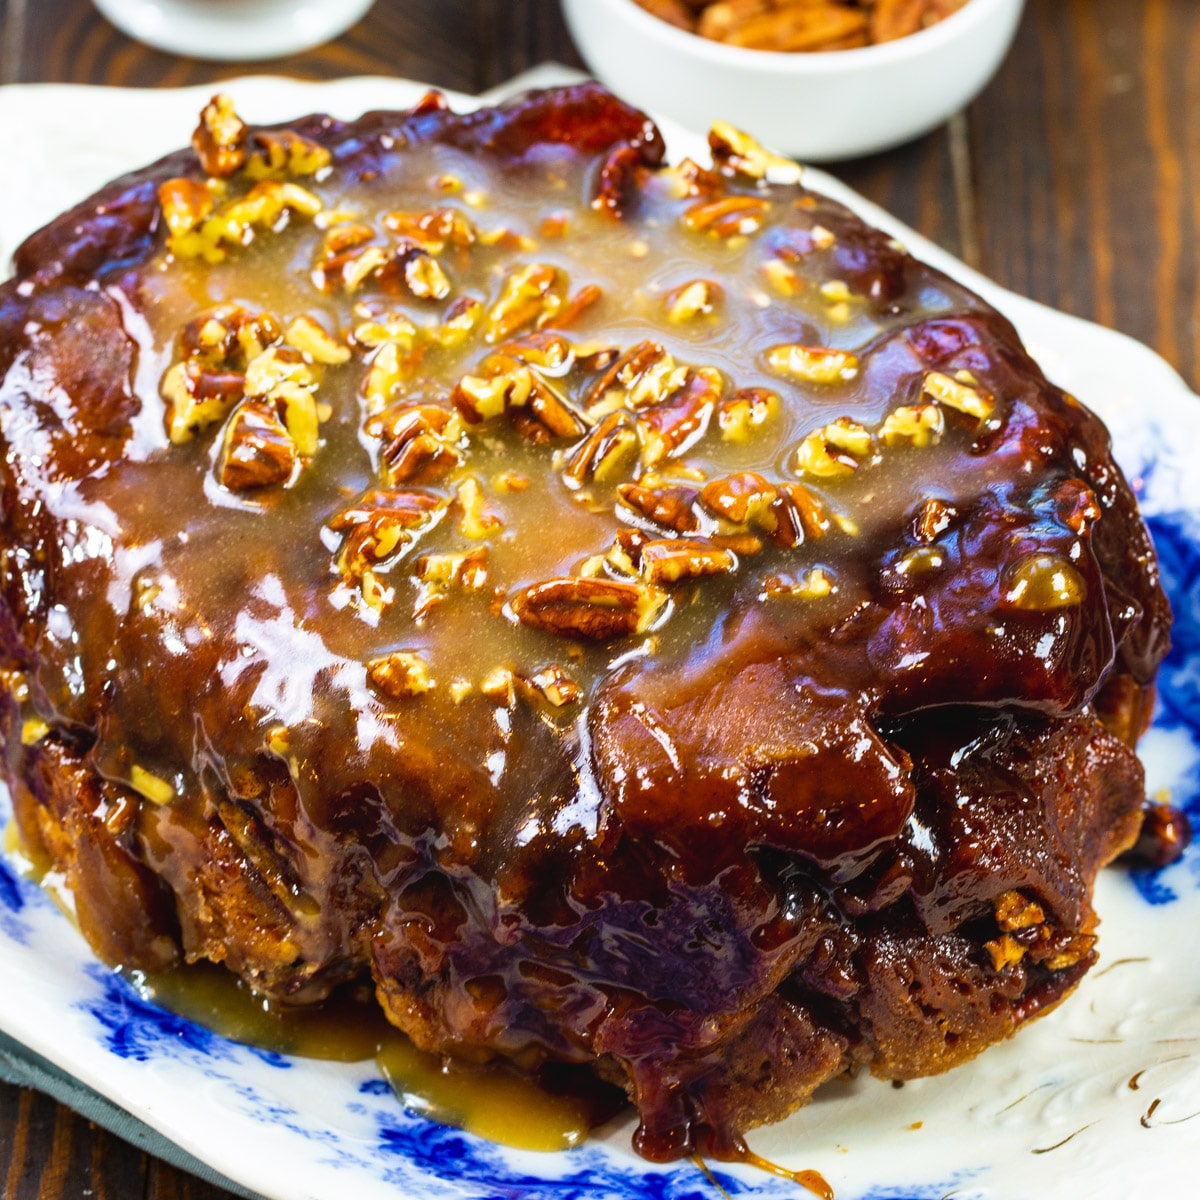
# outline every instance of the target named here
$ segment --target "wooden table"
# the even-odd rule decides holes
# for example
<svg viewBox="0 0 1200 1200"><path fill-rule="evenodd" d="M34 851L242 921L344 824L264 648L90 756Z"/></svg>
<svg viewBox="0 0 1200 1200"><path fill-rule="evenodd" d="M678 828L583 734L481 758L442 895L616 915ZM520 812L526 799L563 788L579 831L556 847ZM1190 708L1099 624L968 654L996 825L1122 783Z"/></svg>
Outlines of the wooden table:
<svg viewBox="0 0 1200 1200"><path fill-rule="evenodd" d="M848 183L1006 286L1071 312L1116 327L1150 344L1175 365L1194 388L1200 385L1200 74L1200 6L1193 0L1031 0L1016 46L991 88L962 116L914 145L833 168ZM149 51L119 34L84 0L0 0L0 83L40 81L148 86L186 85L264 69L315 80L361 73L402 75L466 91L481 91L542 60L579 63L554 0L381 0L363 21L335 43L286 62L221 66ZM0 1195L3 1199L216 1200L227 1194L149 1157L37 1094L0 1085Z"/></svg>

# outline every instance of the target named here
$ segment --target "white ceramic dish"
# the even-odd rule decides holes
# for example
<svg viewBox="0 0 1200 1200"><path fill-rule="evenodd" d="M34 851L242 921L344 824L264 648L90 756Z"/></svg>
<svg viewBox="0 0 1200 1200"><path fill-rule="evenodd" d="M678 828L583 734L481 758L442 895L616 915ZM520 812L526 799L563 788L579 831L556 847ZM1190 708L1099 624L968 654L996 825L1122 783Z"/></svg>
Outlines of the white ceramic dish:
<svg viewBox="0 0 1200 1200"><path fill-rule="evenodd" d="M870 1079L826 1087L812 1107L750 1138L756 1151L785 1165L822 1171L841 1200L1119 1200L1190 1195L1200 1167L1200 1056L1200 960L1189 943L1200 916L1200 847L1157 877L1106 870L1098 886L1102 962L1061 1009L964 1068L896 1090ZM0 861L0 1028L246 1188L278 1200L719 1200L720 1196L802 1199L797 1186L752 1170L713 1164L721 1190L690 1161L660 1169L637 1158L629 1148L631 1120L618 1120L577 1152L543 1156L504 1150L402 1111L368 1064L353 1066L293 1060L240 1047L145 1005L94 961L73 929L45 897ZM1161 676L1161 711L1143 747L1152 789L1169 788L1200 817L1200 484L1190 458L1200 439L1200 403L1164 362L1138 343L1001 291L831 179L812 171L808 179L907 242L916 253L971 285L1013 318L1047 372L1109 420L1123 465L1139 483L1178 612L1176 649ZM36 224L105 181L181 142L209 88L147 94L45 86L0 90L0 157L8 171L8 195L38 199L0 209L4 253ZM410 105L424 88L396 80L349 80L321 85L253 78L228 85L248 118L273 121L317 108L352 117L366 108ZM701 153L697 138L667 127L673 155Z"/></svg>
<svg viewBox="0 0 1200 1200"><path fill-rule="evenodd" d="M169 53L219 61L264 60L297 53L337 37L359 20L375 0L94 0L102 14L127 35Z"/></svg>
<svg viewBox="0 0 1200 1200"><path fill-rule="evenodd" d="M721 118L806 161L825 161L872 153L916 137L937 126L973 99L995 73L1015 34L1025 0L972 0L959 12L927 30L893 42L854 50L819 53L775 53L728 46L684 32L649 14L630 0L564 0L564 11L577 47L598 78L631 102L703 133Z"/></svg>

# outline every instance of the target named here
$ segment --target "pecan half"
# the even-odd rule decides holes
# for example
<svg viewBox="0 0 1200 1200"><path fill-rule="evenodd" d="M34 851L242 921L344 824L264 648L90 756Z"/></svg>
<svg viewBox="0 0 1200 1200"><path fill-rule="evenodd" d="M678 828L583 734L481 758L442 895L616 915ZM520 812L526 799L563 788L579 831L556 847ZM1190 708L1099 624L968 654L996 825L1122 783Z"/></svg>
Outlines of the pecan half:
<svg viewBox="0 0 1200 1200"><path fill-rule="evenodd" d="M643 633L661 616L668 601L667 593L650 585L607 580L567 577L546 580L524 589L511 598L510 604L513 614L525 625L564 637L599 641Z"/></svg>

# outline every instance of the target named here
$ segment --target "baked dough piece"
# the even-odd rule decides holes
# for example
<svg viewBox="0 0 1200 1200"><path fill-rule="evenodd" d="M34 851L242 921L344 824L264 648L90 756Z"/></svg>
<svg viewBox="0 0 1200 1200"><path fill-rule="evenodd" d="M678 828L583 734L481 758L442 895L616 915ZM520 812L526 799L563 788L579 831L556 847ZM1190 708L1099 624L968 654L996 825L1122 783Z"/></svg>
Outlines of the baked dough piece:
<svg viewBox="0 0 1200 1200"><path fill-rule="evenodd" d="M1143 775L1132 750L1170 625L1152 548L1098 419L1044 379L1004 317L834 202L800 187L797 170L728 128L713 131L714 166L664 166L661 137L643 115L589 84L458 116L433 95L413 111L249 130L220 98L206 109L193 147L117 182L26 241L0 297L5 759L23 838L67 874L85 934L105 960L146 968L211 958L275 1001L302 1005L369 971L386 1014L421 1046L455 1055L586 1064L630 1091L646 1156L737 1152L743 1129L791 1112L824 1080L863 1067L900 1080L951 1068L1061 1000L1095 960L1094 873L1138 835Z"/></svg>

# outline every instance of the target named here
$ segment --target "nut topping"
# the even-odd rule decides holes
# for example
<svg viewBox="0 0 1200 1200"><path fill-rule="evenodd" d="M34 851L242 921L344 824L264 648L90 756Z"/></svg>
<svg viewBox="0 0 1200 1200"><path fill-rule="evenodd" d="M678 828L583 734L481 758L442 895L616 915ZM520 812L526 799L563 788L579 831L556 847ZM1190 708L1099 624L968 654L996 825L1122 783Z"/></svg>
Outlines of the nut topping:
<svg viewBox="0 0 1200 1200"><path fill-rule="evenodd" d="M940 440L944 431L944 417L939 405L925 403L912 406L901 406L891 412L878 429L878 435L886 445L893 446L906 444L918 447L936 445Z"/></svg>
<svg viewBox="0 0 1200 1200"><path fill-rule="evenodd" d="M367 665L367 674L372 684L385 695L396 700L421 694L430 690L435 686L435 681L431 678L428 663L419 653L405 651L397 651L372 660Z"/></svg>
<svg viewBox="0 0 1200 1200"><path fill-rule="evenodd" d="M976 385L976 381L966 372L960 372L956 379L939 372L930 372L925 376L924 391L941 404L982 421L991 416L995 406L993 397Z"/></svg>
<svg viewBox="0 0 1200 1200"><path fill-rule="evenodd" d="M663 615L668 601L666 593L653 586L599 579L557 578L538 583L519 592L510 601L511 612L525 625L564 637L588 640L604 640L644 633Z"/></svg>
<svg viewBox="0 0 1200 1200"><path fill-rule="evenodd" d="M651 584L669 585L683 580L733 572L737 567L737 557L733 552L704 538L674 538L647 542L640 547L640 568L642 576Z"/></svg>
<svg viewBox="0 0 1200 1200"><path fill-rule="evenodd" d="M552 316L562 305L563 282L561 273L556 267L543 264L531 264L512 269L505 277L499 296L487 313L485 325L485 340L491 343L507 340L524 327L535 324L540 318Z"/></svg>
<svg viewBox="0 0 1200 1200"><path fill-rule="evenodd" d="M769 211L769 201L758 197L733 195L702 201L686 210L682 218L684 226L690 230L728 239L738 235L750 235L756 233L762 226Z"/></svg>
<svg viewBox="0 0 1200 1200"><path fill-rule="evenodd" d="M848 418L842 417L827 425L810 433L801 443L796 453L795 468L798 473L831 478L852 475L872 452L871 434L859 423Z"/></svg>
<svg viewBox="0 0 1200 1200"><path fill-rule="evenodd" d="M683 324L694 320L698 317L712 315L722 300L722 291L719 285L711 281L702 279L690 282L672 290L666 297L664 301L669 322L673 324Z"/></svg>
<svg viewBox="0 0 1200 1200"><path fill-rule="evenodd" d="M754 472L740 472L721 479L711 481L701 490L700 499L702 506L715 516L726 519L736 525L743 525L759 521L768 511L778 496L778 490L760 475Z"/></svg>
<svg viewBox="0 0 1200 1200"><path fill-rule="evenodd" d="M192 136L192 145L203 169L208 176L222 178L233 174L245 163L247 127L235 111L231 97L223 93L217 93L200 113L200 121Z"/></svg>
<svg viewBox="0 0 1200 1200"><path fill-rule="evenodd" d="M582 696L582 690L558 664L552 663L535 673L527 682L530 687L555 707L563 707L577 702Z"/></svg>
<svg viewBox="0 0 1200 1200"><path fill-rule="evenodd" d="M300 464L300 454L295 440L288 431L274 403L258 397L240 404L226 425L217 476L222 485L232 491L240 492L287 484L293 480Z"/></svg>
<svg viewBox="0 0 1200 1200"><path fill-rule="evenodd" d="M590 479L598 483L608 482L624 469L638 449L639 441L633 419L625 410L617 410L604 417L575 449L563 472L564 481L570 488L578 488Z"/></svg>
<svg viewBox="0 0 1200 1200"><path fill-rule="evenodd" d="M712 154L714 165L750 179L779 184L799 184L803 170L798 163L768 151L753 138L723 121L713 123L708 136L708 141Z"/></svg>
<svg viewBox="0 0 1200 1200"><path fill-rule="evenodd" d="M767 360L770 368L777 373L805 382L827 385L851 381L857 376L859 368L857 356L850 352L828 348L793 345L781 345L768 351Z"/></svg>

